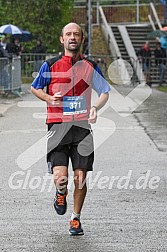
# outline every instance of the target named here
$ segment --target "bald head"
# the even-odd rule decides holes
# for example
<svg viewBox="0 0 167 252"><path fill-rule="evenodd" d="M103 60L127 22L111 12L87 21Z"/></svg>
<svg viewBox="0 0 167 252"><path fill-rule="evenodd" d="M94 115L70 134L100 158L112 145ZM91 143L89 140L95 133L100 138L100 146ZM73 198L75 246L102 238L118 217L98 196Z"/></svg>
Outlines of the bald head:
<svg viewBox="0 0 167 252"><path fill-rule="evenodd" d="M65 52L65 55L72 56L77 55L79 53L81 46L84 42L84 40L83 33L81 28L78 24L74 23L68 23L67 25L63 27L61 37L60 35L60 40L61 44L63 44Z"/></svg>
<svg viewBox="0 0 167 252"><path fill-rule="evenodd" d="M71 22L69 23L63 27L61 34L62 37L66 31L69 30L74 29L78 30L81 34L82 39L83 37L83 32L81 28L77 23Z"/></svg>

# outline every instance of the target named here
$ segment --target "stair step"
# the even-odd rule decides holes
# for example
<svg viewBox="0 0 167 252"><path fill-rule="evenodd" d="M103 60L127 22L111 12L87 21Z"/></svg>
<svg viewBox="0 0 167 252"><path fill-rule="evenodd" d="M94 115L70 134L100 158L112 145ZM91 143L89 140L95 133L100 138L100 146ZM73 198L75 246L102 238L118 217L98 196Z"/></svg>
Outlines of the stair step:
<svg viewBox="0 0 167 252"><path fill-rule="evenodd" d="M129 36L133 45L135 51L137 52L143 45L148 39L147 38L147 34L152 31L152 27L150 26L126 26ZM130 61L130 60L127 52L125 46L126 41L123 41L123 40L120 34L119 30L117 26L111 26L111 28L114 34L118 46L122 56L122 59L127 60L129 63ZM151 67L150 71L151 81L153 84L159 84L159 71L157 67L155 66L154 57L151 62ZM154 50L156 41L154 40L149 40L151 49L152 48Z"/></svg>

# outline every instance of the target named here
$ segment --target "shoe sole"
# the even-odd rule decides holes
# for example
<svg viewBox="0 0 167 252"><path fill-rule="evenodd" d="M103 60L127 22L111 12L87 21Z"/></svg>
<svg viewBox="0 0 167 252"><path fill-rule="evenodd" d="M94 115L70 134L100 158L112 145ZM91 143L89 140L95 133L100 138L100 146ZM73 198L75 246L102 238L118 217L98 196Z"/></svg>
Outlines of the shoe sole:
<svg viewBox="0 0 167 252"><path fill-rule="evenodd" d="M58 213L56 208L54 204L54 208L57 214L60 215L64 215L67 211L67 207L64 213Z"/></svg>
<svg viewBox="0 0 167 252"><path fill-rule="evenodd" d="M72 236L84 235L84 233L83 232L77 233L74 234L74 233L69 232L69 235Z"/></svg>
<svg viewBox="0 0 167 252"><path fill-rule="evenodd" d="M54 207L55 210L58 215L64 215L67 211L67 201L66 204L66 208L64 213L58 213L55 203L54 201L54 205L53 203Z"/></svg>

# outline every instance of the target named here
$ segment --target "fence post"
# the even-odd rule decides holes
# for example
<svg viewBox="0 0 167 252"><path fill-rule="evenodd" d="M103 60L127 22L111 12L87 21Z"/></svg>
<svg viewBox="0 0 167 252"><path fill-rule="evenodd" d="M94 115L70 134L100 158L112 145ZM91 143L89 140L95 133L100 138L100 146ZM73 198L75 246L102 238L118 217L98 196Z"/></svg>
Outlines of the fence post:
<svg viewBox="0 0 167 252"><path fill-rule="evenodd" d="M140 11L139 0L137 0L136 7L136 21L138 25L140 21L139 19L140 15Z"/></svg>
<svg viewBox="0 0 167 252"><path fill-rule="evenodd" d="M98 26L100 24L99 15L99 1L97 1L96 10L96 22Z"/></svg>
<svg viewBox="0 0 167 252"><path fill-rule="evenodd" d="M92 35L92 11L91 6L92 8L91 4L91 0L87 0L88 10L88 14L87 12L88 16L88 54L90 57L91 53L91 49Z"/></svg>

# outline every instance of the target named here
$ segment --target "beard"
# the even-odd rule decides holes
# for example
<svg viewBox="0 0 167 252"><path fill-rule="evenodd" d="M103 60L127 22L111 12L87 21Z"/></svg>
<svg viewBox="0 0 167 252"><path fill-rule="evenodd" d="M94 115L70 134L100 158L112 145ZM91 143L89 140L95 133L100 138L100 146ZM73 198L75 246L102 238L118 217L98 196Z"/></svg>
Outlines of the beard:
<svg viewBox="0 0 167 252"><path fill-rule="evenodd" d="M80 50L81 44L80 42L79 44L75 42L76 43L71 43L73 42L69 43L68 42L68 47L66 48L70 51L77 52Z"/></svg>

